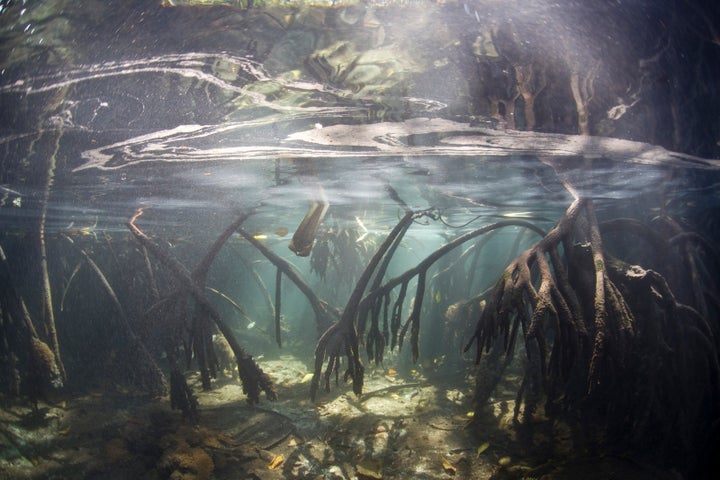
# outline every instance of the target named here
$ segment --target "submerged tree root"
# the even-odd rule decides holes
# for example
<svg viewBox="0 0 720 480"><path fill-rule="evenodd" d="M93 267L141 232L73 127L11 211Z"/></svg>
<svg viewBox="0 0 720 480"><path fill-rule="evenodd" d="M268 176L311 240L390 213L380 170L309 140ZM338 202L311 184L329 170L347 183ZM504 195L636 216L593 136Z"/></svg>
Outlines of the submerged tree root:
<svg viewBox="0 0 720 480"><path fill-rule="evenodd" d="M10 268L4 249L0 245L0 308L0 368L4 369L0 373L0 377L5 383L2 390L18 397L21 393L21 388L31 401L34 411L38 412L38 401L44 398L50 389L62 387L63 381L57 358L49 345L40 339L24 300L14 286Z"/></svg>
<svg viewBox="0 0 720 480"><path fill-rule="evenodd" d="M124 363L136 385L151 395L160 396L166 394L166 385L165 378L159 366L148 350L145 344L135 332L132 327L123 307L108 279L97 264L86 251L77 245L70 237L63 235L66 240L77 248L84 259L98 279L101 286L111 300L117 312L120 319L119 323L121 334L127 338L130 344L130 352Z"/></svg>
<svg viewBox="0 0 720 480"><path fill-rule="evenodd" d="M607 444L622 437L637 446L660 435L662 447L670 449L669 442L673 435L680 437L683 455L687 455L693 444L707 430L704 419L720 417L720 369L713 324L695 308L678 302L661 273L606 257L591 200L577 198L554 228L537 243L522 253L504 270L478 320L475 332L465 350L475 344L479 363L484 352L493 352L490 356L493 363L504 368L497 354L499 349L511 358L521 331L526 359L525 375L516 400L515 419L519 416L522 404L523 420L530 420L540 414L537 409L544 398L544 416L554 419L566 413L579 416L589 435L599 434ZM491 391L478 388L475 400L478 414ZM658 236L646 235L655 241Z"/></svg>
<svg viewBox="0 0 720 480"><path fill-rule="evenodd" d="M135 223L142 212L141 208L128 222L128 227L138 241L163 264L172 272L181 285L180 290L189 294L195 302L195 312L193 323L196 327L193 331L196 359L199 351L204 355L210 354L214 358L212 351L212 339L208 342L209 329L201 324L206 319L212 320L227 341L236 357L239 375L243 385L243 391L248 397L248 402L252 404L258 403L260 392L264 392L269 399L275 400L277 396L275 388L271 380L241 346L228 326L205 296L205 279L212 261L224 243L240 226L247 216L242 216L227 228L218 239L193 273L192 273L138 228ZM206 366L207 356L204 361L200 360L201 376ZM169 296L178 300L184 297L175 292Z"/></svg>
<svg viewBox="0 0 720 480"><path fill-rule="evenodd" d="M324 375L325 390L329 390L329 383L334 372L337 378L339 370L340 360L343 355L347 356L348 366L344 376L344 380L353 379L353 390L356 395L361 395L364 378L364 368L360 357L358 336L356 325L358 314L358 308L364 292L371 278L384 256L395 242L400 240L409 227L413 220L424 213L417 214L408 210L378 249L358 281L346 305L341 318L327 329L318 342L315 352L315 361L314 374L311 384L311 397L314 401L319 386L322 373L322 367L327 359L327 365Z"/></svg>

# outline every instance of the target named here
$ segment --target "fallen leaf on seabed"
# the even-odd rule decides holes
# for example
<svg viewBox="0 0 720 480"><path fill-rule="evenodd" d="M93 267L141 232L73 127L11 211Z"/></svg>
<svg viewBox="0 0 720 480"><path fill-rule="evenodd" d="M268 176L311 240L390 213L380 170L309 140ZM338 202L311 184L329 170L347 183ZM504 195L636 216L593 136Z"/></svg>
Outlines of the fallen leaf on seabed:
<svg viewBox="0 0 720 480"><path fill-rule="evenodd" d="M284 460L284 458L282 454L280 454L275 456L268 466L268 469L272 470L276 468L282 464Z"/></svg>
<svg viewBox="0 0 720 480"><path fill-rule="evenodd" d="M453 475L456 473L457 469L451 462L444 457L441 457L442 464L443 468L446 472L451 474Z"/></svg>
<svg viewBox="0 0 720 480"><path fill-rule="evenodd" d="M511 457L507 456L504 457L500 458L498 461L498 465L500 465L502 467L509 467L512 461Z"/></svg>
<svg viewBox="0 0 720 480"><path fill-rule="evenodd" d="M367 458L360 461L356 466L356 472L359 478L365 480L367 479L380 480L382 479L382 464L380 460L371 458Z"/></svg>
<svg viewBox="0 0 720 480"><path fill-rule="evenodd" d="M477 455L478 457L485 451L489 448L490 444L489 442L484 442L484 443L477 447Z"/></svg>

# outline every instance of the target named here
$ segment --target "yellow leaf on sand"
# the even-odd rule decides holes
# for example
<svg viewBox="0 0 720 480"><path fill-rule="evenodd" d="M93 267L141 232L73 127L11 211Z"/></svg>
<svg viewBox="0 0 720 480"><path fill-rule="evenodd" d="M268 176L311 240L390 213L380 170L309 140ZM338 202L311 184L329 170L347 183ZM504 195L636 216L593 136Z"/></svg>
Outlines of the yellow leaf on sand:
<svg viewBox="0 0 720 480"><path fill-rule="evenodd" d="M478 457L485 451L489 448L490 444L489 442L484 442L484 443L480 445L477 449L477 455Z"/></svg>
<svg viewBox="0 0 720 480"><path fill-rule="evenodd" d="M457 470L455 466L448 460L444 457L441 457L442 465L444 470L449 473L451 474L455 474Z"/></svg>
<svg viewBox="0 0 720 480"><path fill-rule="evenodd" d="M500 465L502 467L508 467L511 463L512 462L511 457L507 456L503 457L498 460L498 465Z"/></svg>
<svg viewBox="0 0 720 480"><path fill-rule="evenodd" d="M382 473L382 464L380 460L371 458L366 458L357 463L355 467L358 476L365 479L369 479L380 480L383 478Z"/></svg>
<svg viewBox="0 0 720 480"><path fill-rule="evenodd" d="M284 458L282 454L278 454L280 455L275 456L268 466L268 469L272 470L276 468L282 464L284 460Z"/></svg>

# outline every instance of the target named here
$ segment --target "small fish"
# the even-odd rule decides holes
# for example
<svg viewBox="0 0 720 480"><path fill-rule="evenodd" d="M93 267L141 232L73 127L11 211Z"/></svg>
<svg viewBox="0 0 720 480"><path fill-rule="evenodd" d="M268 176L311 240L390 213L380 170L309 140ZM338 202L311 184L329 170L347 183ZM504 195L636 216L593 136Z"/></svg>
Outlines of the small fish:
<svg viewBox="0 0 720 480"><path fill-rule="evenodd" d="M246 328L249 330L250 329L254 328L256 324L256 322L252 321L254 322L249 323Z"/></svg>
<svg viewBox="0 0 720 480"><path fill-rule="evenodd" d="M127 423L129 423L137 425L143 425L146 423L143 419L136 417L130 417L127 419Z"/></svg>
<svg viewBox="0 0 720 480"><path fill-rule="evenodd" d="M281 227L277 229L276 229L274 233L278 236L280 237L284 237L285 236L289 233L289 229L285 227Z"/></svg>
<svg viewBox="0 0 720 480"><path fill-rule="evenodd" d="M300 383L307 383L311 381L314 375L313 373L308 373L304 375L301 380Z"/></svg>
<svg viewBox="0 0 720 480"><path fill-rule="evenodd" d="M58 435L65 436L70 432L70 427L67 428L62 430L57 431Z"/></svg>
<svg viewBox="0 0 720 480"><path fill-rule="evenodd" d="M301 222L288 247L291 250L297 255L303 257L309 256L319 228L329 207L328 199L322 198L312 201L307 213Z"/></svg>
<svg viewBox="0 0 720 480"><path fill-rule="evenodd" d="M396 370L392 369L388 369L387 373L389 374L387 375L396 375L398 372Z"/></svg>
<svg viewBox="0 0 720 480"><path fill-rule="evenodd" d="M436 290L434 297L435 302L436 304L440 304L442 300L442 295L440 291L438 290Z"/></svg>
<svg viewBox="0 0 720 480"><path fill-rule="evenodd" d="M254 239L259 240L263 240L268 238L266 234L262 233L256 233L252 235Z"/></svg>

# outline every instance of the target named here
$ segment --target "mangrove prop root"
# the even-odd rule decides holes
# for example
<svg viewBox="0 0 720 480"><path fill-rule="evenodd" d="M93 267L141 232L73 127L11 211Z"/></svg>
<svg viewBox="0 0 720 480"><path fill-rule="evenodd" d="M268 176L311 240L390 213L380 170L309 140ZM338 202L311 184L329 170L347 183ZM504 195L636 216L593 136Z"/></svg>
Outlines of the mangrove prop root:
<svg viewBox="0 0 720 480"><path fill-rule="evenodd" d="M275 331L275 335L276 341L279 347L282 347L281 336L281 296L282 270L278 268L276 272L276 280L275 303L275 313L274 317Z"/></svg>
<svg viewBox="0 0 720 480"><path fill-rule="evenodd" d="M701 277L691 244L683 241L676 241L684 239L682 227L673 218L662 216L658 220L665 224L672 234L679 249L683 264L687 266L687 272L692 297L689 301L701 315L707 316L708 310L704 296Z"/></svg>
<svg viewBox="0 0 720 480"><path fill-rule="evenodd" d="M226 324L218 313L206 298L203 287L199 285L187 268L163 249L136 226L135 222L142 213L140 208L129 221L127 225L131 232L140 243L164 265L170 270L199 306L204 314L213 320L217 327L226 339L237 359L239 375L243 384L243 391L248 395L248 402L254 404L259 402L259 395L262 390L270 400L275 400L277 396L275 388L270 378L262 370L253 359L239 344L230 327Z"/></svg>
<svg viewBox="0 0 720 480"><path fill-rule="evenodd" d="M357 331L355 322L358 314L358 308L364 292L372 276L383 257L388 251L397 238L402 237L416 217L423 214L416 214L411 211L407 211L375 253L357 283L347 303L340 319L328 328L319 340L315 352L315 365L313 378L311 384L311 397L314 401L322 374L322 368L327 358L328 362L325 375L326 391L329 386L329 379L333 372L337 374L339 366L339 360L343 353L347 356L348 364L347 370L344 377L353 379L353 392L359 396L362 392L364 369L360 357Z"/></svg>
<svg viewBox="0 0 720 480"><path fill-rule="evenodd" d="M322 300L314 293L309 285L305 282L297 271L290 264L273 252L247 232L240 227L236 231L248 241L263 254L266 258L292 281L305 296L310 303L315 314L317 326L319 331L325 331L332 323L335 319L333 313L326 302ZM276 310L275 315L279 315Z"/></svg>
<svg viewBox="0 0 720 480"><path fill-rule="evenodd" d="M674 456L681 452L681 461L692 463L698 457L693 442L708 432L708 419L720 418L720 363L710 320L699 313L695 308L679 303L665 278L655 271L613 259L608 265L608 272L628 300L632 310L637 312L634 325L636 363L629 366L635 374L627 389L633 393L616 407L614 411L624 411L618 418L631 418L632 439L638 444L650 435L654 438L672 439L673 451L663 452ZM616 420L609 425L623 437L628 430L626 422ZM632 400L638 397L647 399L640 404Z"/></svg>
<svg viewBox="0 0 720 480"><path fill-rule="evenodd" d="M380 311L385 312L385 308L380 309L380 303L389 302L390 292L400 284L400 292L393 306L390 318L390 346L391 350L398 346L402 346L406 332L411 331L411 348L414 361L419 358L419 324L421 307L425 288L425 278L427 270L442 257L459 246L481 235L506 227L519 227L533 231L542 237L546 233L531 223L520 220L508 220L487 225L462 235L445 244L429 255L414 267L380 285L375 281L373 287L360 301L358 309L361 315L368 313L372 314L370 331L368 338L368 344L375 343L372 347L375 359L381 359L383 354L382 349L388 344L387 340L373 332L378 328L379 320L378 316ZM415 294L415 305L408 320L403 325L401 321L402 309L409 283L416 275L418 279L418 287ZM363 331L365 324L364 320L359 322L359 332Z"/></svg>
<svg viewBox="0 0 720 480"><path fill-rule="evenodd" d="M655 271L624 263L605 253L598 223L591 200L577 197L554 228L538 242L517 256L503 272L478 319L474 335L466 347L477 346L477 363L487 351L492 364L500 367L499 350L511 358L516 337L521 330L525 342L526 370L516 401L516 418L524 401L524 420L532 418L539 400L545 399L545 415L551 416L564 412L582 415L587 422L598 426L608 442L619 437L640 446L644 439L662 437L668 446L678 444L683 452L692 454L692 439L700 438L707 427L706 418L720 418L720 362L715 345L714 323L697 309L679 302L664 277ZM475 402L478 412L489 393L478 376ZM616 231L628 225L628 231L637 232L640 227L636 222L623 220L609 224ZM643 233L643 237L663 250L667 248L653 234ZM691 275L698 270L695 263L684 263Z"/></svg>
<svg viewBox="0 0 720 480"><path fill-rule="evenodd" d="M54 353L48 345L39 338L27 308L23 299L17 291L12 281L10 267L4 251L0 245L0 305L0 337L4 343L2 347L3 363L8 362L7 366L11 377L8 387L9 392L16 395L20 395L20 374L15 365L15 361L19 358L25 358L25 389L29 396L35 411L37 411L37 401L43 397L46 390L50 388L60 388L63 384L63 379Z"/></svg>
<svg viewBox="0 0 720 480"><path fill-rule="evenodd" d="M131 354L128 360L130 372L136 377L137 384L153 395L164 395L166 392L164 375L145 345L135 333L125 312L113 288L100 268L94 260L68 236L63 235L64 238L77 247L88 265L98 278L101 286L110 298L118 313L122 329L131 343Z"/></svg>
<svg viewBox="0 0 720 480"><path fill-rule="evenodd" d="M54 182L55 170L57 161L56 157L60 147L60 141L62 137L62 131L45 131L41 130L39 138L33 141L35 149L47 155L47 167L41 203L41 208L39 226L39 247L41 276L42 310L42 318L44 322L44 329L57 363L62 379L66 380L66 371L61 358L55 320L52 292L48 267L48 257L46 241L46 221L52 187ZM48 152L42 152L44 148L48 148Z"/></svg>
<svg viewBox="0 0 720 480"><path fill-rule="evenodd" d="M576 198L557 225L534 245L519 255L504 271L479 318L475 332L465 348L476 345L476 362L480 362L483 351L489 351L500 337L504 338L501 344L508 358L513 353L517 332L522 329L525 340L525 349L528 361L525 380L519 393L526 401L526 416L534 410L541 392L548 396L549 407L559 400L574 371L573 367L583 363L582 357L588 355L588 330L594 331L594 344L590 356L595 359L593 366L593 382L598 380L597 372L601 362L607 359L606 343L609 336L616 336L616 332L608 333L607 318L609 308L613 316L612 326L628 324L628 310L617 294L608 295L606 291L615 288L606 276L594 214L588 200ZM585 324L579 298L572 293L565 267L559 258L557 247L572 235L578 219L584 212L596 229L584 233L591 239L594 279L594 328ZM546 336L548 327L555 331L551 349Z"/></svg>
<svg viewBox="0 0 720 480"><path fill-rule="evenodd" d="M599 382L599 375L600 363L606 361L607 356L605 352L609 333L608 319L616 324L611 327L616 331L614 351L616 360L620 365L624 364L624 353L629 343L627 337L632 334L631 324L632 316L622 296L613 283L608 277L603 254L602 242L599 228L592 203L588 202L586 209L590 232L590 243L592 255L592 262L595 272L595 283L594 308L595 312L594 325L595 336L589 371L588 388L590 394Z"/></svg>
<svg viewBox="0 0 720 480"><path fill-rule="evenodd" d="M172 409L178 409L182 411L184 417L194 422L198 420L198 402L187 382L184 376L177 367L171 369L170 380L170 400Z"/></svg>

